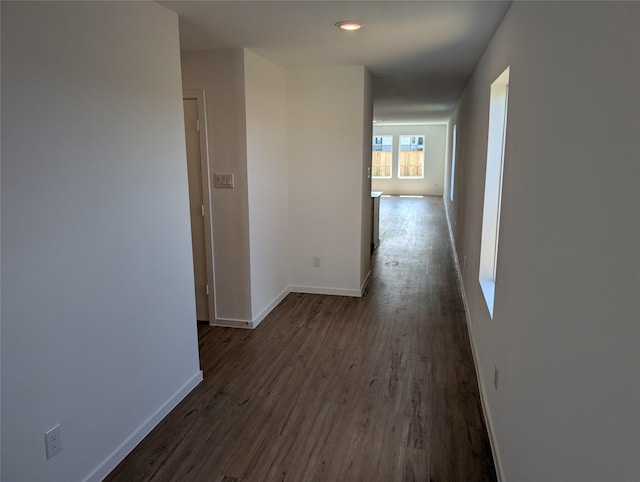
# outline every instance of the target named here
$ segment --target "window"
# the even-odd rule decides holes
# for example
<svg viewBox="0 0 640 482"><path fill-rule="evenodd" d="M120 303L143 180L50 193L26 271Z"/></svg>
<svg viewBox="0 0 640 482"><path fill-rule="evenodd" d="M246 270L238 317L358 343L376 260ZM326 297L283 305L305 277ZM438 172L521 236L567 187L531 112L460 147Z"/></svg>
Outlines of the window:
<svg viewBox="0 0 640 482"><path fill-rule="evenodd" d="M496 282L497 262L501 201L504 160L504 151L506 134L509 79L509 67L491 84L490 97L488 135L486 171L480 257L479 279L483 294L488 307L491 318L493 317Z"/></svg>
<svg viewBox="0 0 640 482"><path fill-rule="evenodd" d="M424 178L424 136L399 136L399 169L398 178Z"/></svg>
<svg viewBox="0 0 640 482"><path fill-rule="evenodd" d="M390 136L374 136L372 146L372 178L391 178L393 138Z"/></svg>
<svg viewBox="0 0 640 482"><path fill-rule="evenodd" d="M450 185L450 200L454 201L455 174L456 162L457 133L457 125L454 124L452 134L452 151L451 162Z"/></svg>

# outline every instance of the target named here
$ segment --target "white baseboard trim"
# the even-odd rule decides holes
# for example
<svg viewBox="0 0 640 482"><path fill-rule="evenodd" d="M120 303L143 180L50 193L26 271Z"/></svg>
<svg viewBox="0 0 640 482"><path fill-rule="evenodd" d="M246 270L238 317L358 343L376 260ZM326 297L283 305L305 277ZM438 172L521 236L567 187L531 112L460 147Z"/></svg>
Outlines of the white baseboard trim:
<svg viewBox="0 0 640 482"><path fill-rule="evenodd" d="M370 280L372 272L369 270L363 281L361 285L360 292L360 297L362 297Z"/></svg>
<svg viewBox="0 0 640 482"><path fill-rule="evenodd" d="M202 371L199 370L180 388L137 428L96 468L84 479L84 482L100 482L153 430L163 418L185 398L203 379Z"/></svg>
<svg viewBox="0 0 640 482"><path fill-rule="evenodd" d="M294 285L289 287L290 292L299 293L314 294L331 295L338 296L361 297L362 295L361 290L355 289L330 288L324 287L306 286Z"/></svg>
<svg viewBox="0 0 640 482"><path fill-rule="evenodd" d="M252 322L253 328L257 327L259 323L265 319L266 317L290 292L289 287L286 287L283 291L272 300L258 315L253 318Z"/></svg>
<svg viewBox="0 0 640 482"><path fill-rule="evenodd" d="M228 318L222 318L218 317L212 322L210 322L210 326L233 328L255 329L268 315L290 292L289 286L287 287L279 294L256 316L251 320Z"/></svg>
<svg viewBox="0 0 640 482"><path fill-rule="evenodd" d="M256 328L283 299L291 292L297 293L318 294L357 297L362 297L371 276L370 270L362 283L360 290L353 290L306 286L290 286L286 288L278 295L257 315L252 320L248 320L227 318L217 318L209 325L221 327L252 329Z"/></svg>
<svg viewBox="0 0 640 482"><path fill-rule="evenodd" d="M210 326L224 327L231 328L238 328L253 329L254 327L253 322L250 320L237 319L227 318L217 318L212 322L210 322Z"/></svg>
<svg viewBox="0 0 640 482"><path fill-rule="evenodd" d="M480 374L480 367L478 354L474 344L474 339L471 328L471 315L468 303L464 284L456 248L455 241L446 202L445 200L445 211L450 239L453 253L456 271L461 292L465 311L467 328L472 352L476 375L481 397L481 405L487 428L494 460L495 469L497 474L498 482L505 482L504 474L492 419L489 409L488 400L483 380Z"/></svg>

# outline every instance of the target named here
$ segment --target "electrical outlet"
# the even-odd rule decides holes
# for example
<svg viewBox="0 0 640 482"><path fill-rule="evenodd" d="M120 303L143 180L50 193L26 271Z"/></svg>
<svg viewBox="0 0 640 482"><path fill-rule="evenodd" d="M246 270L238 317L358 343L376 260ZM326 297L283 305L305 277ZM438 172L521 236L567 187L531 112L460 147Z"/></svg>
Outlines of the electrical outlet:
<svg viewBox="0 0 640 482"><path fill-rule="evenodd" d="M313 256L313 267L319 268L320 266L320 256Z"/></svg>
<svg viewBox="0 0 640 482"><path fill-rule="evenodd" d="M45 438L46 456L48 460L61 451L62 449L60 434L60 424L58 424L52 428L45 433Z"/></svg>
<svg viewBox="0 0 640 482"><path fill-rule="evenodd" d="M494 382L493 380L495 390L497 391L498 389L499 371L497 368L497 366L494 366Z"/></svg>

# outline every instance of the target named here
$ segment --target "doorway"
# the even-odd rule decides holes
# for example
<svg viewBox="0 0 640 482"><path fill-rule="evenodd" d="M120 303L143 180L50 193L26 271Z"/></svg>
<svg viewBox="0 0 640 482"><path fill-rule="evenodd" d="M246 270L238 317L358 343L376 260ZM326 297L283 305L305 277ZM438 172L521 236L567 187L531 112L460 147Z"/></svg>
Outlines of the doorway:
<svg viewBox="0 0 640 482"><path fill-rule="evenodd" d="M212 229L210 201L210 190L207 148L206 123L204 103L204 93L200 91L184 91L183 101L188 179L194 277L196 312L197 322L212 323L215 319L215 296L213 268Z"/></svg>

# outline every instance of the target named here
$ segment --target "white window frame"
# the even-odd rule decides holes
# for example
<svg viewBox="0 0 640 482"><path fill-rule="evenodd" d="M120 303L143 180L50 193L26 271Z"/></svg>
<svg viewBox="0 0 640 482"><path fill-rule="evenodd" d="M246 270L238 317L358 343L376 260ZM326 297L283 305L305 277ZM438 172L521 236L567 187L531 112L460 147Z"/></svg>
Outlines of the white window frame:
<svg viewBox="0 0 640 482"><path fill-rule="evenodd" d="M491 317L493 320L497 275L498 247L505 149L508 105L509 79L510 67L505 70L491 85L490 93L487 156L480 253L479 274L479 282Z"/></svg>
<svg viewBox="0 0 640 482"><path fill-rule="evenodd" d="M397 164L398 174L397 178L403 180L409 180L424 179L425 165L425 144L426 136L423 134L411 134L407 135L398 135L398 148L397 150L398 154L397 158L398 160ZM423 139L422 146L422 150L417 152L421 152L422 156L421 161L421 176L401 176L401 148L402 144L401 139L404 137L420 137Z"/></svg>
<svg viewBox="0 0 640 482"><path fill-rule="evenodd" d="M450 184L450 199L452 202L454 201L455 183L456 161L457 143L457 125L454 124L452 131L452 150L451 161Z"/></svg>

